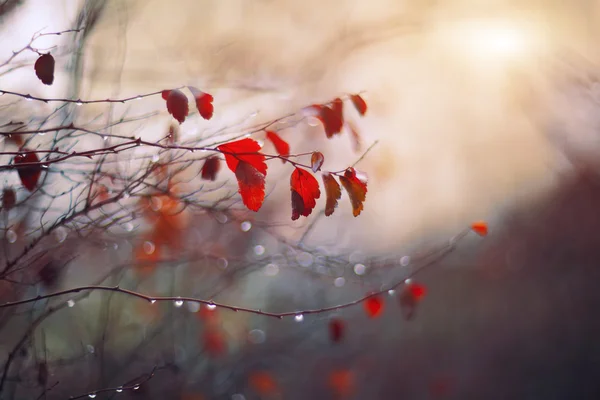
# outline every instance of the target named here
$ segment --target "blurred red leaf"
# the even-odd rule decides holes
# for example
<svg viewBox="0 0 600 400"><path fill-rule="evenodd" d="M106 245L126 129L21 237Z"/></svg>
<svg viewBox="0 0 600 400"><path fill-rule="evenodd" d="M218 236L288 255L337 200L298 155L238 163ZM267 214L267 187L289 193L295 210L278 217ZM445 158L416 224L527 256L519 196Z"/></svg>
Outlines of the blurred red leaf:
<svg viewBox="0 0 600 400"><path fill-rule="evenodd" d="M5 188L3 189L2 202L2 208L6 210L9 210L13 208L16 203L16 195L13 189L11 188Z"/></svg>
<svg viewBox="0 0 600 400"><path fill-rule="evenodd" d="M192 86L188 86L188 88L194 97L196 102L196 106L200 115L206 120L210 120L212 118L214 111L214 105L212 104L214 99L213 96L198 89Z"/></svg>
<svg viewBox="0 0 600 400"><path fill-rule="evenodd" d="M218 157L214 156L209 156L205 161L201 170L201 178L205 180L215 181L217 173L220 169L220 161Z"/></svg>
<svg viewBox="0 0 600 400"><path fill-rule="evenodd" d="M317 105L313 106L318 110L318 114L317 118L321 121L324 127L327 138L331 138L336 134L340 134L343 126L343 101L339 98L337 98L332 102L331 107L324 105Z"/></svg>
<svg viewBox="0 0 600 400"><path fill-rule="evenodd" d="M222 355L226 352L226 344L223 333L220 328L213 326L207 326L204 330L202 338L202 342L204 350L209 354L207 355L214 357L218 357Z"/></svg>
<svg viewBox="0 0 600 400"><path fill-rule="evenodd" d="M350 96L350 98L354 106L361 116L364 116L367 111L367 105L363 98L358 94L354 94Z"/></svg>
<svg viewBox="0 0 600 400"><path fill-rule="evenodd" d="M186 117L189 113L189 108L187 96L183 92L178 89L172 89L174 90L162 91L162 97L166 100L167 110L180 124L184 122Z"/></svg>
<svg viewBox="0 0 600 400"><path fill-rule="evenodd" d="M37 164L36 166L19 167L18 172L20 179L24 187L31 192L35 189L36 186L41 175L42 168ZM37 154L26 149L23 149L24 153L15 156L14 161L15 165L19 165L27 163L38 163L39 161Z"/></svg>
<svg viewBox="0 0 600 400"><path fill-rule="evenodd" d="M345 171L344 176L340 176L340 180L344 188L347 192L351 201L353 209L353 214L356 218L360 214L363 209L363 203L366 199L367 187L366 183L362 182L356 175L356 172L352 166Z"/></svg>
<svg viewBox="0 0 600 400"><path fill-rule="evenodd" d="M289 156L290 152L290 147L288 143L282 139L280 137L278 134L272 131L266 131L266 138L272 142L276 150L279 155L285 157ZM287 161L283 158L282 162L284 163Z"/></svg>
<svg viewBox="0 0 600 400"><path fill-rule="evenodd" d="M331 341L335 343L340 342L343 338L345 334L345 324L342 320L335 318L329 321L329 333Z"/></svg>
<svg viewBox="0 0 600 400"><path fill-rule="evenodd" d="M405 284L402 290L399 295L399 300L402 311L406 320L411 320L414 316L418 303L425 297L427 293L427 288L423 285L415 282L411 282Z"/></svg>
<svg viewBox="0 0 600 400"><path fill-rule="evenodd" d="M347 397L353 394L355 390L355 377L353 372L347 369L339 369L332 371L329 375L329 384L331 388L337 397Z"/></svg>
<svg viewBox="0 0 600 400"><path fill-rule="evenodd" d="M474 222L471 226L471 229L476 233L481 236L487 236L488 234L488 226L486 222L484 221L476 221L478 222Z"/></svg>
<svg viewBox="0 0 600 400"><path fill-rule="evenodd" d="M347 121L346 125L348 128L350 132L350 136L352 140L352 144L354 152L359 152L363 146L362 139L356 127L353 123Z"/></svg>
<svg viewBox="0 0 600 400"><path fill-rule="evenodd" d="M318 182L311 173L301 168L295 168L290 179L292 202L292 220L297 220L300 215L305 216L309 216L316 205L316 201L320 196L320 191Z"/></svg>
<svg viewBox="0 0 600 400"><path fill-rule="evenodd" d="M383 300L379 295L370 297L364 301L364 307L367 314L370 318L374 318L378 317L382 314L384 305Z"/></svg>
<svg viewBox="0 0 600 400"><path fill-rule="evenodd" d="M40 56L36 61L34 65L34 69L37 76L43 84L48 85L52 85L54 79L55 61L53 56L48 53Z"/></svg>
<svg viewBox="0 0 600 400"><path fill-rule="evenodd" d="M247 208L253 211L258 211L261 207L264 200L265 192L265 178L267 171L267 165L265 162L265 156L257 152L262 148L254 139L246 138L237 141L221 145L217 148L223 152L228 168L235 173L238 181L239 189L243 202Z"/></svg>
<svg viewBox="0 0 600 400"><path fill-rule="evenodd" d="M326 201L325 216L331 216L338 205L338 201L341 197L341 190L340 186L337 182L334 177L331 173L323 173L322 176L326 194Z"/></svg>
<svg viewBox="0 0 600 400"><path fill-rule="evenodd" d="M320 152L316 151L312 153L311 158L311 168L314 173L321 170L321 168L324 162L324 155Z"/></svg>
<svg viewBox="0 0 600 400"><path fill-rule="evenodd" d="M265 371L255 371L250 374L249 379L249 383L252 388L259 394L264 396L268 396L276 394L279 390L276 382L270 373Z"/></svg>

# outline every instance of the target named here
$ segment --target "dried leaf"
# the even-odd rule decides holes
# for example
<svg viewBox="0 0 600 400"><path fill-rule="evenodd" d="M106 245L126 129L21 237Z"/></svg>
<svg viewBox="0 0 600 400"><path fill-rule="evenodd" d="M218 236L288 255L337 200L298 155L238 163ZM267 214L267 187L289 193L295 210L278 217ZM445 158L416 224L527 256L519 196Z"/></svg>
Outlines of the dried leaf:
<svg viewBox="0 0 600 400"><path fill-rule="evenodd" d="M316 201L320 196L320 191L318 182L311 173L301 168L295 168L290 179L292 206L292 220L297 220L300 215L305 216L309 216L316 205Z"/></svg>
<svg viewBox="0 0 600 400"><path fill-rule="evenodd" d="M220 161L218 157L214 156L209 156L205 161L203 166L201 170L201 178L205 180L215 181L217 173L220 169Z"/></svg>
<svg viewBox="0 0 600 400"><path fill-rule="evenodd" d="M214 105L212 104L214 99L213 96L198 89L192 86L188 86L188 88L194 97L196 102L196 106L200 115L206 120L210 120L212 118L214 111Z"/></svg>
<svg viewBox="0 0 600 400"><path fill-rule="evenodd" d="M43 84L48 85L52 85L54 79L55 61L53 56L48 53L40 56L36 61L34 65L34 69L37 76Z"/></svg>
<svg viewBox="0 0 600 400"><path fill-rule="evenodd" d="M338 205L338 201L341 197L341 190L340 186L331 173L323 173L322 176L326 194L326 201L325 216L331 216Z"/></svg>
<svg viewBox="0 0 600 400"><path fill-rule="evenodd" d="M311 168L314 173L321 170L321 168L324 162L324 155L320 152L316 151L312 153L311 158Z"/></svg>
<svg viewBox="0 0 600 400"><path fill-rule="evenodd" d="M353 214L356 218L360 214L363 209L363 203L366 199L367 187L366 183L362 182L356 175L354 168L350 167L345 171L344 176L339 177L342 184L344 188L347 192L350 198L353 209Z"/></svg>
<svg viewBox="0 0 600 400"><path fill-rule="evenodd" d="M30 192L34 190L38 182L41 175L42 170L40 166L36 165L37 166L27 166L18 168L18 173L21 181L24 187ZM15 165L19 165L27 163L38 163L39 161L37 154L26 149L23 149L24 153L15 156L14 161Z"/></svg>
<svg viewBox="0 0 600 400"><path fill-rule="evenodd" d="M282 139L280 137L278 134L272 131L266 131L266 138L272 142L276 150L279 155L285 157L289 156L290 152L290 148L289 144ZM283 158L283 163L287 162Z"/></svg>
<svg viewBox="0 0 600 400"><path fill-rule="evenodd" d="M162 97L166 100L167 110L180 124L184 122L186 117L189 113L189 108L187 96L183 92L178 89L171 90L162 92Z"/></svg>
<svg viewBox="0 0 600 400"><path fill-rule="evenodd" d="M367 105L364 99L358 94L354 94L350 96L350 97L353 104L356 109L361 116L364 116L367 111Z"/></svg>
<svg viewBox="0 0 600 400"><path fill-rule="evenodd" d="M345 323L339 319L335 318L329 321L329 335L332 342L336 343L340 342L343 338L345 334Z"/></svg>
<svg viewBox="0 0 600 400"><path fill-rule="evenodd" d="M13 208L16 203L16 195L13 189L11 188L5 188L3 189L2 202L2 208L8 211L9 210Z"/></svg>
<svg viewBox="0 0 600 400"><path fill-rule="evenodd" d="M488 226L486 222L484 221L476 221L478 222L474 222L471 226L471 229L476 233L481 236L487 236L488 234Z"/></svg>
<svg viewBox="0 0 600 400"><path fill-rule="evenodd" d="M365 311L370 318L374 318L378 317L382 314L384 305L383 299L378 295L367 298L364 302Z"/></svg>

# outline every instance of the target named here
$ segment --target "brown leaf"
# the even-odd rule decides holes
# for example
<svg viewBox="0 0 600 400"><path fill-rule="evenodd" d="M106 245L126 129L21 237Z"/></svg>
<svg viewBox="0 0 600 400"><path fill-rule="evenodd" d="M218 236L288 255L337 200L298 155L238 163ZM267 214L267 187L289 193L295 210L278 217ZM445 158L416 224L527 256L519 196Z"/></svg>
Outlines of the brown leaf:
<svg viewBox="0 0 600 400"><path fill-rule="evenodd" d="M16 195L13 189L11 188L4 188L3 190L2 203L2 208L8 211L9 210L13 208L16 203Z"/></svg>
<svg viewBox="0 0 600 400"><path fill-rule="evenodd" d="M201 171L201 178L205 180L215 181L217 173L220 169L220 161L218 157L214 156L209 156L205 161Z"/></svg>
<svg viewBox="0 0 600 400"><path fill-rule="evenodd" d="M341 197L341 190L340 186L331 173L323 173L322 176L326 194L326 201L325 216L331 216L338 205L338 201Z"/></svg>
<svg viewBox="0 0 600 400"><path fill-rule="evenodd" d="M38 165L33 166L28 166L18 167L18 173L21 181L24 187L30 192L34 190L36 186L41 175L42 168ZM37 154L26 149L23 149L23 153L19 154L14 157L14 161L15 165L27 164L32 163L38 163L39 161Z"/></svg>
<svg viewBox="0 0 600 400"><path fill-rule="evenodd" d="M162 92L162 97L165 98L168 112L181 124L185 121L185 119L189 113L189 108L187 96L181 91L177 89Z"/></svg>
<svg viewBox="0 0 600 400"><path fill-rule="evenodd" d="M344 176L340 176L340 180L344 188L347 192L351 201L353 209L353 214L356 218L360 214L363 209L363 203L366 199L367 187L366 183L357 178L355 169L351 167L345 171Z"/></svg>
<svg viewBox="0 0 600 400"><path fill-rule="evenodd" d="M36 61L34 65L34 69L37 76L43 84L48 85L52 85L54 78L55 61L53 56L48 53L40 56Z"/></svg>
<svg viewBox="0 0 600 400"><path fill-rule="evenodd" d="M316 151L312 153L311 158L311 168L314 173L321 170L321 168L324 162L324 155L320 152Z"/></svg>

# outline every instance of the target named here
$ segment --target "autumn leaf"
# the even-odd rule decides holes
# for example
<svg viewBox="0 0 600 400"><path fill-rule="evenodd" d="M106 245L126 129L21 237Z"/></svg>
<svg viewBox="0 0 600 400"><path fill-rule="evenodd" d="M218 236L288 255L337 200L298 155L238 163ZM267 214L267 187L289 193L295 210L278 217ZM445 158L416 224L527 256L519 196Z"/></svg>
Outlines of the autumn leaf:
<svg viewBox="0 0 600 400"><path fill-rule="evenodd" d="M42 168L38 165L37 165L35 166L18 167L18 173L21 181L24 187L30 192L34 190L36 186L41 175ZM26 149L22 149L24 153L16 155L14 158L14 162L17 166L21 164L30 163L38 163L39 161L37 154Z"/></svg>
<svg viewBox="0 0 600 400"><path fill-rule="evenodd" d="M327 138L330 138L337 134L341 133L343 125L343 103L340 98L336 98L332 103L330 107L326 105L317 105L313 106L318 110L318 114L317 118L320 120L324 127Z"/></svg>
<svg viewBox="0 0 600 400"><path fill-rule="evenodd" d="M201 178L205 180L215 181L217 173L220 169L220 161L218 157L214 156L209 156L205 161L201 170Z"/></svg>
<svg viewBox="0 0 600 400"><path fill-rule="evenodd" d="M321 168L324 162L324 155L320 152L316 151L312 153L311 158L311 168L314 173L321 170Z"/></svg>
<svg viewBox="0 0 600 400"><path fill-rule="evenodd" d="M226 352L226 344L223 333L220 329L213 326L209 326L204 329L202 337L203 348L209 356L214 357L218 357L222 355Z"/></svg>
<svg viewBox="0 0 600 400"><path fill-rule="evenodd" d="M243 202L246 207L253 211L258 211L261 207L264 200L265 192L265 178L267 171L267 166L264 155L258 153L261 147L254 139L246 138L237 141L228 143L218 146L218 148L224 155L226 163L229 169L234 172L238 181L239 191Z"/></svg>
<svg viewBox="0 0 600 400"><path fill-rule="evenodd" d="M368 298L364 301L364 305L365 311L370 318L374 318L378 317L382 314L384 305L383 300L378 294L377 296L373 296Z"/></svg>
<svg viewBox="0 0 600 400"><path fill-rule="evenodd" d="M335 318L329 321L329 334L331 341L335 343L340 342L343 338L345 334L345 323L339 319Z"/></svg>
<svg viewBox="0 0 600 400"><path fill-rule="evenodd" d="M356 127L353 123L347 121L346 125L348 129L350 132L350 136L352 140L352 145L354 152L358 152L362 149L363 145L363 141Z"/></svg>
<svg viewBox="0 0 600 400"><path fill-rule="evenodd" d="M280 137L278 134L272 131L266 131L266 138L272 142L276 150L279 155L285 157L289 156L290 152L290 148L289 144L282 139ZM287 161L283 158L282 161L284 163Z"/></svg>
<svg viewBox="0 0 600 400"><path fill-rule="evenodd" d="M331 173L323 173L322 176L326 194L326 201L325 216L331 216L338 205L338 201L341 197L341 190L340 186Z"/></svg>
<svg viewBox="0 0 600 400"><path fill-rule="evenodd" d="M424 285L414 282L410 282L405 284L403 288L398 297L401 309L403 313L406 320L411 320L414 316L418 303L424 298L427 293L427 289Z"/></svg>
<svg viewBox="0 0 600 400"><path fill-rule="evenodd" d="M361 116L364 116L367 111L367 105L364 99L358 94L354 94L350 96L350 98L354 106L358 112Z"/></svg>
<svg viewBox="0 0 600 400"><path fill-rule="evenodd" d="M255 371L250 374L249 379L249 383L252 388L259 394L263 396L268 396L276 394L279 390L278 386L276 382L270 373L265 371Z"/></svg>
<svg viewBox="0 0 600 400"><path fill-rule="evenodd" d="M311 173L305 170L297 167L293 172L290 179L292 206L292 220L297 220L300 215L305 216L309 216L316 205L316 201L320 196L320 191L318 182Z"/></svg>
<svg viewBox="0 0 600 400"><path fill-rule="evenodd" d="M16 203L16 195L13 189L11 188L5 188L3 189L2 200L2 209L9 210L13 208Z"/></svg>
<svg viewBox="0 0 600 400"><path fill-rule="evenodd" d="M356 171L352 166L345 171L344 176L339 177L342 184L344 188L347 192L351 201L353 209L353 214L356 218L360 214L363 209L363 203L366 199L367 187L366 183L362 182L356 175Z"/></svg>
<svg viewBox="0 0 600 400"><path fill-rule="evenodd" d="M171 90L166 90L162 92L162 97L166 100L167 110L180 124L184 122L186 117L189 113L189 108L187 96L183 92L178 89Z"/></svg>
<svg viewBox="0 0 600 400"><path fill-rule="evenodd" d="M487 236L488 234L488 226L486 222L484 221L476 221L478 222L474 222L471 226L471 229L476 233L481 236Z"/></svg>
<svg viewBox="0 0 600 400"><path fill-rule="evenodd" d="M192 86L188 86L188 88L194 97L199 114L206 120L210 120L212 118L214 111L214 105L212 104L214 99L213 96L198 89Z"/></svg>
<svg viewBox="0 0 600 400"><path fill-rule="evenodd" d="M52 85L54 79L55 61L53 56L48 53L40 56L36 61L34 65L34 69L37 76L43 84L48 85Z"/></svg>
<svg viewBox="0 0 600 400"><path fill-rule="evenodd" d="M265 193L265 176L252 165L246 161L242 161L237 164L235 174L238 182L240 195L245 206L252 211L258 211L261 207L264 201Z"/></svg>
<svg viewBox="0 0 600 400"><path fill-rule="evenodd" d="M332 371L329 375L329 385L338 398L343 398L348 397L354 393L355 389L355 377L353 372L347 369L339 369Z"/></svg>

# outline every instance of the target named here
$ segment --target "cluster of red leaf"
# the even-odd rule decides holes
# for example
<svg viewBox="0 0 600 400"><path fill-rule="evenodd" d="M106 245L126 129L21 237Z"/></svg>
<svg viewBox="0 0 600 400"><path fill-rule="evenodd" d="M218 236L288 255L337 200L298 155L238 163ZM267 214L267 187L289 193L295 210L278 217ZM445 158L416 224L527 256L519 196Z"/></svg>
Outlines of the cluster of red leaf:
<svg viewBox="0 0 600 400"><path fill-rule="evenodd" d="M180 90L178 89L162 90L162 97L166 102L167 110L180 124L184 122L189 113L188 97ZM195 100L197 110L202 117L207 120L211 119L214 113L213 96L198 89L192 86L188 86L188 88Z"/></svg>

